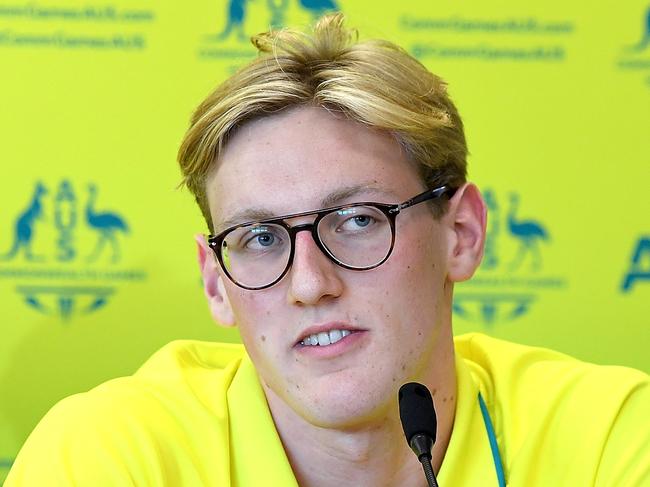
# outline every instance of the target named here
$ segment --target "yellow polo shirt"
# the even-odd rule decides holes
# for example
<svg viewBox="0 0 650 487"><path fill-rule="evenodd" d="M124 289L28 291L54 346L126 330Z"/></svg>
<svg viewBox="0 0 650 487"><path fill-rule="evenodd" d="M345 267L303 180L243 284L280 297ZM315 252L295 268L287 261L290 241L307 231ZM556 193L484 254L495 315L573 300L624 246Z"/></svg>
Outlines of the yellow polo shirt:
<svg viewBox="0 0 650 487"><path fill-rule="evenodd" d="M241 345L177 340L161 349L133 376L112 380L86 393L71 396L52 408L27 440L6 480L6 487L25 486L281 486L298 486L276 431L253 365ZM650 382L647 375L631 369L590 365L548 350L519 346L474 333L456 338L456 362L458 382L457 409L452 437L437 481L443 487L514 485L518 486L650 486Z"/></svg>

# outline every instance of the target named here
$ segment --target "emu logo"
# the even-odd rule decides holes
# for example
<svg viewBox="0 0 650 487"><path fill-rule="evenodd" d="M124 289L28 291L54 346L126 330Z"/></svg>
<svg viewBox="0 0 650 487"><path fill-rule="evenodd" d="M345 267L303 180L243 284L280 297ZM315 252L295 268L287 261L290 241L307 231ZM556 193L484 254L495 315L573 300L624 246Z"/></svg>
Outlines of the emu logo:
<svg viewBox="0 0 650 487"><path fill-rule="evenodd" d="M508 234L517 244L516 254L506 264L509 270L514 272L526 265L535 272L540 270L542 265L542 256L541 249L542 245L550 240L549 232L542 223L534 219L521 217L519 213L520 196L512 192L509 196L509 205L506 218L506 227ZM503 218L499 204L493 191L488 189L485 193L485 198L490 214L491 225L488 229L488 238L486 244L484 268L493 269L501 264L497 246Z"/></svg>
<svg viewBox="0 0 650 487"><path fill-rule="evenodd" d="M8 241L0 240L0 279L10 279L16 281L15 289L28 307L47 315L58 315L64 318L94 312L105 306L116 291L115 283L122 281L144 280L146 273L138 270L115 268L123 259L123 244L131 236L129 224L121 212L106 207L97 184L82 185L79 192L69 179L63 179L60 183L49 188L41 181L36 182L26 204L18 212L11 231L0 234L9 235Z"/></svg>
<svg viewBox="0 0 650 487"><path fill-rule="evenodd" d="M513 320L526 314L537 300L541 291L563 287L566 283L565 278L542 275L545 249L552 244L551 232L543 222L537 218L532 217L521 209L521 196L515 192L509 192L504 198L491 188L483 192L489 211L487 238L483 263L476 277L460 286L454 300L453 308L456 315L467 320L480 322L486 325Z"/></svg>
<svg viewBox="0 0 650 487"><path fill-rule="evenodd" d="M129 229L123 217L116 213L107 211L99 212L95 209L95 203L97 196L97 188L93 183L88 186L89 196L85 211L87 225L91 228L96 231L98 239L94 250L88 257L88 262L94 262L101 257L102 251L108 242L112 251L111 261L116 264L120 259L120 249L118 239L118 233L128 234Z"/></svg>

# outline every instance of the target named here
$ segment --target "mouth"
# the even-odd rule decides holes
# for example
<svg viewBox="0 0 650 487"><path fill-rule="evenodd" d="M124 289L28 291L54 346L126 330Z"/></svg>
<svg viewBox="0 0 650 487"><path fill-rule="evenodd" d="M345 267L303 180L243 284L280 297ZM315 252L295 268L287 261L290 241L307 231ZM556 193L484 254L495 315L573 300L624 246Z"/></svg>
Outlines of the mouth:
<svg viewBox="0 0 650 487"><path fill-rule="evenodd" d="M298 340L296 341L295 346L300 347L326 347L331 346L351 335L363 332L364 330L356 328L340 323L331 323L327 324L311 327L304 331Z"/></svg>

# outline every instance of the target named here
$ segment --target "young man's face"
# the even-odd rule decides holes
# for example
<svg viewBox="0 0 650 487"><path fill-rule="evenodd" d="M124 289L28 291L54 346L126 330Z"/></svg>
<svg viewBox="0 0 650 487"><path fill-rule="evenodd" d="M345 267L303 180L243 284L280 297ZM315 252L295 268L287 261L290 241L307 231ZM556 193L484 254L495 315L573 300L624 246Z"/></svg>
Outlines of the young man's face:
<svg viewBox="0 0 650 487"><path fill-rule="evenodd" d="M255 291L242 289L230 281L210 256L202 264L207 293L217 320L238 325L245 346L258 371L269 399L275 397L313 424L328 427L344 427L371 420L395 406L397 388L407 380L424 376L435 383L437 355L442 352L441 341L450 335L451 286L446 273L450 238L443 221L436 221L426 204L420 204L397 215L395 246L389 259L377 268L360 272L337 266L320 251L308 230L297 233L293 266L281 281L269 288ZM207 194L216 232L224 230L222 223L247 209L264 210L275 216L320 209L327 199L327 206L360 202L400 203L425 190L417 172L393 137L350 121L338 119L323 109L302 107L248 123L235 133L207 184ZM324 329L352 330L351 334L329 347L301 345L300 340L314 326ZM363 189L334 202L330 196L355 186ZM287 221L291 226L313 221L313 215Z"/></svg>

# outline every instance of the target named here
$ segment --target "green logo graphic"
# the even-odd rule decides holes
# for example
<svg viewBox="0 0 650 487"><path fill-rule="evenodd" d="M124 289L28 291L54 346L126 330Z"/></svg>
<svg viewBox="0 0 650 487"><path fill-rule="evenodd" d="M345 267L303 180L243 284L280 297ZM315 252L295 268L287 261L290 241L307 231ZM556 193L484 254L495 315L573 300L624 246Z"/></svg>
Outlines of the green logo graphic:
<svg viewBox="0 0 650 487"><path fill-rule="evenodd" d="M0 248L7 244L7 251L0 255L0 279L9 279L15 286L15 290L29 308L46 315L57 315L66 319L76 314L86 314L94 312L104 307L117 290L117 283L128 281L142 281L147 277L144 271L123 268L120 264L123 259L124 247L131 235L130 228L124 215L118 211L100 206L98 186L93 183L85 185L79 192L70 179L64 179L57 185L50 189L41 181L37 181L27 203L14 219L12 231L3 233L11 238L10 242L0 241Z"/></svg>
<svg viewBox="0 0 650 487"><path fill-rule="evenodd" d="M551 234L545 223L522 212L520 208L520 195L514 191L504 196L498 195L493 189L487 189L484 195L490 213L484 259L481 267L474 278L460 286L454 298L453 310L458 317L488 326L513 320L527 314L540 296L541 291L562 288L567 284L563 277L545 275L544 270L544 256L546 248L552 245Z"/></svg>

